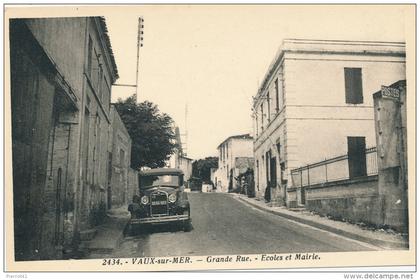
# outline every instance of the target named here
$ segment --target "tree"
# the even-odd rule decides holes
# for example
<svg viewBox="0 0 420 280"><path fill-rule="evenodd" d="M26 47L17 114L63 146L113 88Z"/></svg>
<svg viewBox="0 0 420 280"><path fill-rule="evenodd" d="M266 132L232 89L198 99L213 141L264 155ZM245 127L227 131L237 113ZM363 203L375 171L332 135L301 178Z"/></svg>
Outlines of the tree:
<svg viewBox="0 0 420 280"><path fill-rule="evenodd" d="M193 162L192 167L192 176L198 178L199 178L204 182L209 182L211 181L210 176L210 169L213 168L217 168L218 166L218 157L207 157L204 159L200 159Z"/></svg>
<svg viewBox="0 0 420 280"><path fill-rule="evenodd" d="M156 168L165 166L165 162L174 151L177 146L175 143L175 134L172 128L173 121L171 117L165 113L161 113L156 105L151 102L147 101L137 104L134 95L124 100L118 100L115 106L132 140L131 163L131 168L138 169L144 167Z"/></svg>

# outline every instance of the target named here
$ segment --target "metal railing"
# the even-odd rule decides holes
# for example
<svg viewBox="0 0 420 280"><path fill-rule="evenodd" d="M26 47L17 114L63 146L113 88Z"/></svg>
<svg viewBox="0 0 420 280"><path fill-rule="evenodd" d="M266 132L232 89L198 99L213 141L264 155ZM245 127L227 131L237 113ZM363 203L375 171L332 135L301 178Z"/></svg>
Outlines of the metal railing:
<svg viewBox="0 0 420 280"><path fill-rule="evenodd" d="M349 169L348 154L346 154L314 163L291 170L292 184L294 187L307 186L350 179ZM365 149L366 161L366 176L376 175L378 174L377 161L377 151L376 147Z"/></svg>

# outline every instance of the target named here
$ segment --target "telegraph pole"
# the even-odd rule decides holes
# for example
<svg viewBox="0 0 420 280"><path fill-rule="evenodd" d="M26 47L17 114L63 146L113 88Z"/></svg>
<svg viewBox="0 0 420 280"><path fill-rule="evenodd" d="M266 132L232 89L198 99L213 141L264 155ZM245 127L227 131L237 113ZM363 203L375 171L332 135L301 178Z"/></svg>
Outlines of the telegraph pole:
<svg viewBox="0 0 420 280"><path fill-rule="evenodd" d="M144 36L143 38L144 30L144 20L141 16L138 19L138 24L137 43L137 48L136 67L136 81L135 85L129 84L113 84L113 86L130 87L135 87L135 96L136 104L138 101L138 86L139 66L139 51L142 46L143 48L143 44Z"/></svg>
<svg viewBox="0 0 420 280"><path fill-rule="evenodd" d="M136 98L136 102L138 102L138 86L139 60L139 51L142 46L143 48L143 38L144 30L143 32L144 26L144 19L141 17L139 17L138 20L138 25L137 44L137 51L136 70L136 89L135 94Z"/></svg>
<svg viewBox="0 0 420 280"><path fill-rule="evenodd" d="M186 103L185 106L185 130L184 134L181 134L181 136L184 136L184 140L181 144L183 147L183 156L187 156L187 152L188 136L188 122L187 124L188 118L188 103Z"/></svg>

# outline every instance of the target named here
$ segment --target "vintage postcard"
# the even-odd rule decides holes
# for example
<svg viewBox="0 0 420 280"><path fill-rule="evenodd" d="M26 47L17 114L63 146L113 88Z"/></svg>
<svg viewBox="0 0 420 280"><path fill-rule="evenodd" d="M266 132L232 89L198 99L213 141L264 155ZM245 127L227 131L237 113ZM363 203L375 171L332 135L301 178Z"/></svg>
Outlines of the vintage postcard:
<svg viewBox="0 0 420 280"><path fill-rule="evenodd" d="M5 271L174 271L238 269L366 267L381 266L414 266L416 245L415 132L415 47L415 5L325 5L190 4L130 5L4 5L5 157Z"/></svg>

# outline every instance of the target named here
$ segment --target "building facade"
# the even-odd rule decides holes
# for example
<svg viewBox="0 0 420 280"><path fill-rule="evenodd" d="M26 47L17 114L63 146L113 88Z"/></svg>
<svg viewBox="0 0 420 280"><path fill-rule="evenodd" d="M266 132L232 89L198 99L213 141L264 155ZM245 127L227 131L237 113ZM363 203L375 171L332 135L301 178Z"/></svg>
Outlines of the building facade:
<svg viewBox="0 0 420 280"><path fill-rule="evenodd" d="M192 165L193 159L187 157L183 150L182 145L181 137L179 127L174 127L175 135L175 142L177 147L171 156L169 160L167 165L168 167L181 169L184 173L184 182L187 183L187 181L191 178L192 174Z"/></svg>
<svg viewBox="0 0 420 280"><path fill-rule="evenodd" d="M248 134L230 136L217 147L219 155L218 169L214 174L214 182L218 191L223 192L227 192L235 187L235 177L237 177L241 171L249 167L248 164L253 159L253 138Z"/></svg>
<svg viewBox="0 0 420 280"><path fill-rule="evenodd" d="M108 209L126 205L130 202L138 187L138 179L130 177L130 173L133 173L130 166L131 160L131 150L132 140L114 105L111 105L110 114L111 124L109 127L109 133L110 139L108 147L108 175L107 198L107 207Z"/></svg>
<svg viewBox="0 0 420 280"><path fill-rule="evenodd" d="M179 156L178 161L178 166L177 168L181 169L184 173L184 181L186 182L191 178L192 174L192 164L193 160L192 159L185 156Z"/></svg>
<svg viewBox="0 0 420 280"><path fill-rule="evenodd" d="M286 39L269 68L256 96L253 103L254 147L255 168L254 172L256 195L271 201L275 204L294 207L305 203L303 189L293 187L290 170L342 154L350 153L357 154L360 150L376 146L374 117L372 93L383 84L389 84L396 80L405 79L405 45L400 43L344 41L308 40ZM356 159L351 172L358 172ZM350 167L343 166L341 170L348 173ZM338 168L335 172L339 175Z"/></svg>
<svg viewBox="0 0 420 280"><path fill-rule="evenodd" d="M74 246L78 239L78 233L99 223L106 209L106 201L108 149L108 130L110 123L109 108L112 85L118 77L118 73L110 44L104 19L99 17L81 18L22 19L9 21L10 48L11 86L13 163L14 226L15 238L15 260L52 259L59 259Z"/></svg>
<svg viewBox="0 0 420 280"><path fill-rule="evenodd" d="M184 174L184 182L186 182L191 178L192 174L192 165L193 159L189 158L185 156L177 149L176 150L171 156L168 162L167 166L171 168L177 168L182 170Z"/></svg>

